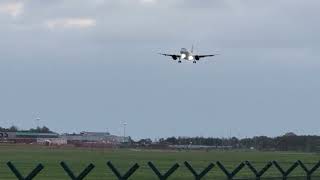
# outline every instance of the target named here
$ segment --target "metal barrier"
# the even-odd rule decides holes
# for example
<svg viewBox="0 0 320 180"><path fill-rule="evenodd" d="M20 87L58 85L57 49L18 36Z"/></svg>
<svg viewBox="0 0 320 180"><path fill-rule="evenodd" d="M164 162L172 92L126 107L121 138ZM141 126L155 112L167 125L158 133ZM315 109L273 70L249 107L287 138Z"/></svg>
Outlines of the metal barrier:
<svg viewBox="0 0 320 180"><path fill-rule="evenodd" d="M65 162L61 162L60 164L65 171L72 180L82 180L93 170L95 166L92 163L90 164L76 177L73 172L68 166Z"/></svg>
<svg viewBox="0 0 320 180"><path fill-rule="evenodd" d="M282 180L287 180L290 174L299 166L302 168L305 173L306 180L311 180L314 173L319 169L320 165L320 161L314 165L310 170L299 160L293 164L286 170L283 169L277 161L268 162L259 172L249 161L242 162L230 172L220 161L215 162L219 168L225 175L228 180L235 180L235 176L246 166L250 169L255 177L255 180L261 180L262 176L273 166L280 172L282 176ZM17 178L19 180L31 180L35 178L44 168L43 164L38 164L25 178L23 176L12 162L8 162L7 165L9 168ZM91 162L77 177L75 174L63 160L60 164L64 170L71 180L83 180L95 167ZM138 170L140 166L136 162L123 176L119 171L112 163L110 160L106 165L109 167L118 180L127 180ZM160 171L152 162L147 162L148 165L159 180L166 180L170 177L179 169L180 165L176 163L166 172L163 175ZM200 180L204 178L215 166L215 164L211 163L201 172L199 173L195 170L189 162L184 162L185 167L190 171L193 176L195 180Z"/></svg>
<svg viewBox="0 0 320 180"><path fill-rule="evenodd" d="M139 167L139 165L137 163L135 164L122 176L120 173L110 161L108 163L107 161L107 166L109 166L109 167L113 173L117 176L118 180L125 180L129 179L130 176L134 174Z"/></svg>
<svg viewBox="0 0 320 180"><path fill-rule="evenodd" d="M201 180L206 174L210 172L210 170L214 168L215 165L212 163L211 163L199 174L195 171L193 167L188 162L184 162L185 165L194 176L195 178L195 180Z"/></svg>
<svg viewBox="0 0 320 180"><path fill-rule="evenodd" d="M265 165L264 168L263 168L259 171L254 167L253 166L249 161L246 161L245 163L254 174L256 178L256 180L260 180L263 175L264 174L265 174L272 165L272 163L270 162Z"/></svg>
<svg viewBox="0 0 320 180"><path fill-rule="evenodd" d="M18 180L32 180L39 172L40 174L40 171L44 169L44 166L41 164L40 164L32 171L31 171L27 177L23 177L21 174L14 165L10 162L8 162L7 165L15 175L16 176Z"/></svg>
<svg viewBox="0 0 320 180"><path fill-rule="evenodd" d="M177 163L172 166L164 175L160 173L160 172L155 166L152 162L148 162L149 167L150 167L157 176L159 179L160 180L166 180L179 168L179 164L177 164Z"/></svg>

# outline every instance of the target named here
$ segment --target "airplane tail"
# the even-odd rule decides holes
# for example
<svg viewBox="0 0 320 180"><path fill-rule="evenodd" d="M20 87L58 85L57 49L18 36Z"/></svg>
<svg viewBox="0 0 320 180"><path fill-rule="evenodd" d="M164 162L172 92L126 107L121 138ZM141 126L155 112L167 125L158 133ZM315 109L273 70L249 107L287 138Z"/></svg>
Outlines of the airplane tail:
<svg viewBox="0 0 320 180"><path fill-rule="evenodd" d="M194 47L192 43L191 53L193 53Z"/></svg>

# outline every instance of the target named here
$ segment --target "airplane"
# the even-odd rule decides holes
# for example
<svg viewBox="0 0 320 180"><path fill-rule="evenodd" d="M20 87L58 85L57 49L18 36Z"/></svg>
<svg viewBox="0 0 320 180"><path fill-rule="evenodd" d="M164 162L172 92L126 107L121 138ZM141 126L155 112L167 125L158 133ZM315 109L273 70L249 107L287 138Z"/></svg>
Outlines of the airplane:
<svg viewBox="0 0 320 180"><path fill-rule="evenodd" d="M196 63L202 58L215 56L220 54L199 55L193 54L193 47L192 45L191 51L189 51L185 48L183 48L180 50L180 54L170 54L158 53L161 55L167 56L171 56L173 60L178 60L178 63L182 63L181 59L188 61L193 61L193 63Z"/></svg>

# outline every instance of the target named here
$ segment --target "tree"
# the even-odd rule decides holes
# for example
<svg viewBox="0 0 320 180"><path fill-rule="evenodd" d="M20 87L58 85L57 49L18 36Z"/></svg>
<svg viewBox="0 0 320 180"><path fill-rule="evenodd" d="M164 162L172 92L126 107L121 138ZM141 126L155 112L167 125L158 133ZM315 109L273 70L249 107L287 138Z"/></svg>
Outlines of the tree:
<svg viewBox="0 0 320 180"><path fill-rule="evenodd" d="M35 129L31 128L30 130L29 128L29 132L40 133L52 133L52 132L48 127L44 126L42 127L38 127Z"/></svg>
<svg viewBox="0 0 320 180"><path fill-rule="evenodd" d="M152 144L152 140L149 138L145 139L142 139L137 142L141 145L151 145Z"/></svg>
<svg viewBox="0 0 320 180"><path fill-rule="evenodd" d="M11 132L17 132L18 131L18 127L15 126L11 126L8 130Z"/></svg>

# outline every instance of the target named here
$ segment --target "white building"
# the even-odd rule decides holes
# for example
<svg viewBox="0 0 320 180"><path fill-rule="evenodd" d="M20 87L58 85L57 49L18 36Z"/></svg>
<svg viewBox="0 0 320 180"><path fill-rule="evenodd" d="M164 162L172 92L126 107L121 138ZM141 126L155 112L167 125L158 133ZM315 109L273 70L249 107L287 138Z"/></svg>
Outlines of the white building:
<svg viewBox="0 0 320 180"><path fill-rule="evenodd" d="M37 138L37 144L41 144L50 146L53 145L63 145L67 144L67 139L63 138Z"/></svg>
<svg viewBox="0 0 320 180"><path fill-rule="evenodd" d="M129 139L127 137L125 138L121 136L119 136L111 135L110 133L106 132L82 132L79 134L66 134L62 135L62 137L71 143L74 142L95 142L107 144L120 144L124 142L128 142Z"/></svg>

